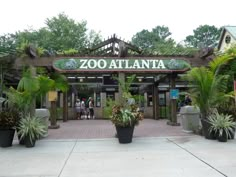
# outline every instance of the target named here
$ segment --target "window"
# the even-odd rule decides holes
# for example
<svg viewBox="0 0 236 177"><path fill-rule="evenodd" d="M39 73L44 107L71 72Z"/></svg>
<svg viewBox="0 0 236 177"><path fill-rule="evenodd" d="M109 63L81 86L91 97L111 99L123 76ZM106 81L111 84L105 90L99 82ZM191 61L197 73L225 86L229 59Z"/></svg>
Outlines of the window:
<svg viewBox="0 0 236 177"><path fill-rule="evenodd" d="M100 93L96 93L96 107L101 107L101 98Z"/></svg>
<svg viewBox="0 0 236 177"><path fill-rule="evenodd" d="M230 43L231 39L231 38L228 34L225 38L225 43L228 44Z"/></svg>
<svg viewBox="0 0 236 177"><path fill-rule="evenodd" d="M108 99L115 100L115 92L106 92L106 98Z"/></svg>
<svg viewBox="0 0 236 177"><path fill-rule="evenodd" d="M153 106L153 104L152 93L148 93L147 96L147 106L150 106L148 107Z"/></svg>

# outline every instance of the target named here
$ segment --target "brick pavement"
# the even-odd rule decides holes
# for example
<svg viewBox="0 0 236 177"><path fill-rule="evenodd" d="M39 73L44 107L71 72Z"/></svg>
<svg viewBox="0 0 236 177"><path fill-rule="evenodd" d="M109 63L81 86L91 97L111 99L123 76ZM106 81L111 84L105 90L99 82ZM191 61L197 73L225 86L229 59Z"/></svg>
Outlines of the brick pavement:
<svg viewBox="0 0 236 177"><path fill-rule="evenodd" d="M59 121L58 124L60 124L60 128L58 129L49 129L49 136L45 139L94 139L109 138L113 138L115 134L115 130L114 126L111 122L110 120L70 120L67 122L63 122ZM181 126L170 126L166 124L167 120L163 120L143 119L145 120L141 121L139 125L135 127L134 133L134 137L156 137L179 136L187 136L192 135L188 133L184 133Z"/></svg>

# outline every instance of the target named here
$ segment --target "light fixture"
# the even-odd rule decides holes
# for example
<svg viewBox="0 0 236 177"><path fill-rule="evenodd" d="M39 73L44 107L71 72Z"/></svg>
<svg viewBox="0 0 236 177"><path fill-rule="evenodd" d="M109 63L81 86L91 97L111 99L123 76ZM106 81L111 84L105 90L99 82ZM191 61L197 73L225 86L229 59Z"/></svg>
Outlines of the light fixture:
<svg viewBox="0 0 236 177"><path fill-rule="evenodd" d="M73 76L68 76L68 79L75 79L75 77Z"/></svg>
<svg viewBox="0 0 236 177"><path fill-rule="evenodd" d="M79 78L81 79L78 81L83 82L83 78Z"/></svg>

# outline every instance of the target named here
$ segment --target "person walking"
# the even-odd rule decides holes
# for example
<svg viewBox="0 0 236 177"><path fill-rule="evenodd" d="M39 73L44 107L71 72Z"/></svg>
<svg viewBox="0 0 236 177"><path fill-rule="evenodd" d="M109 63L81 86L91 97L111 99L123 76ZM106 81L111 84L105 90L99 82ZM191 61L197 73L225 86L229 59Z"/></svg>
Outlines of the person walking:
<svg viewBox="0 0 236 177"><path fill-rule="evenodd" d="M90 119L94 119L95 118L94 115L94 103L92 98L90 96L89 101L89 115Z"/></svg>
<svg viewBox="0 0 236 177"><path fill-rule="evenodd" d="M82 100L81 103L81 114L80 115L81 119L86 119L86 109L84 100Z"/></svg>
<svg viewBox="0 0 236 177"><path fill-rule="evenodd" d="M192 105L192 101L189 95L187 94L186 94L184 102L185 105Z"/></svg>
<svg viewBox="0 0 236 177"><path fill-rule="evenodd" d="M81 104L80 99L77 99L75 104L76 114L76 119L81 119Z"/></svg>

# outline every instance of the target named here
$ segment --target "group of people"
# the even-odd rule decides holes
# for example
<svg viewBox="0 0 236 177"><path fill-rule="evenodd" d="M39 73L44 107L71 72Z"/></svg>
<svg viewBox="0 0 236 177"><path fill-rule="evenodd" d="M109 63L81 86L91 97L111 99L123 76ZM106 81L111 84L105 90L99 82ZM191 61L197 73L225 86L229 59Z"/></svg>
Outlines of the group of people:
<svg viewBox="0 0 236 177"><path fill-rule="evenodd" d="M81 99L83 100L77 99L75 105L76 115L76 119L93 119L95 118L94 113L94 102L92 98L93 97L89 97L89 98L86 103L84 99Z"/></svg>

